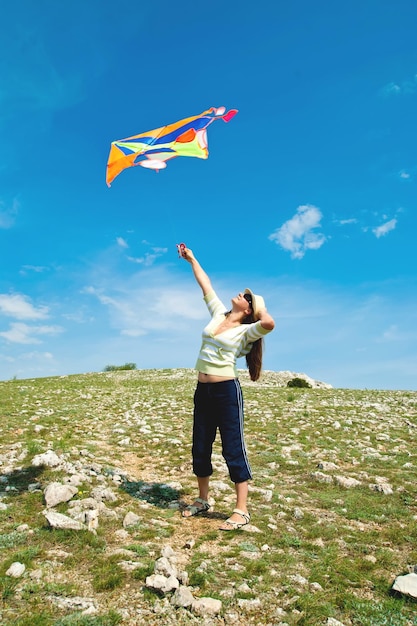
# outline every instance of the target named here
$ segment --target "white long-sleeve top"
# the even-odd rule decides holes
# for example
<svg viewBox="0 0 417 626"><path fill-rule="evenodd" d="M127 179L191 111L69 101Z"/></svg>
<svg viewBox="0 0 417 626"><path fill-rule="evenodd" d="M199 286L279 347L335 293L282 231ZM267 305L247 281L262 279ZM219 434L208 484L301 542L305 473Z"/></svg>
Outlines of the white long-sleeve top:
<svg viewBox="0 0 417 626"><path fill-rule="evenodd" d="M211 316L211 320L202 332L202 343L195 368L200 372L208 374L229 377L237 377L237 371L236 362L238 358L246 355L250 352L253 342L266 336L270 331L262 327L260 321L248 324L241 324L215 335L215 331L224 320L226 316L226 308L217 295L213 289L203 297Z"/></svg>

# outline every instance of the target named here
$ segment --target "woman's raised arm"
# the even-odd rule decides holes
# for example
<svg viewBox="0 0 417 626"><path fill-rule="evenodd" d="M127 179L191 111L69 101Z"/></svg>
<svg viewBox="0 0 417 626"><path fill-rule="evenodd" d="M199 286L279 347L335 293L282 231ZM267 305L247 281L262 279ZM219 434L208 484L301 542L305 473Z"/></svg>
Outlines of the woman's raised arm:
<svg viewBox="0 0 417 626"><path fill-rule="evenodd" d="M265 308L258 310L258 318L261 324L261 326L267 330L271 331L274 329L275 325L274 319L272 317L267 311L266 308Z"/></svg>
<svg viewBox="0 0 417 626"><path fill-rule="evenodd" d="M183 258L191 264L194 276L198 284L201 288L204 296L212 290L211 282L207 274L203 269L195 257L191 249L187 248L184 248L181 254Z"/></svg>

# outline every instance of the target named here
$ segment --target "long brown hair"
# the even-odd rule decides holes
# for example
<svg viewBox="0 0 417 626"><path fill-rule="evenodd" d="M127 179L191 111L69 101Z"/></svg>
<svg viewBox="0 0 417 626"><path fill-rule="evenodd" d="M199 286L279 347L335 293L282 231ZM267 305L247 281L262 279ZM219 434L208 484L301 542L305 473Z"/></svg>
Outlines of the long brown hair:
<svg viewBox="0 0 417 626"><path fill-rule="evenodd" d="M263 352L263 339L261 338L252 343L251 351L245 357L247 365L249 370L249 374L252 381L257 381L260 377L262 368ZM251 313L242 320L242 323L247 324L255 322L254 316L252 310Z"/></svg>
<svg viewBox="0 0 417 626"><path fill-rule="evenodd" d="M253 343L250 352L246 356L246 362L249 370L249 374L252 381L257 381L260 377L262 368L263 348L263 340L264 339L260 338Z"/></svg>
<svg viewBox="0 0 417 626"><path fill-rule="evenodd" d="M263 339L261 338L251 344L251 348L249 353L245 357L247 366L249 371L250 379L253 381L257 381L260 377L262 368L263 354ZM244 324L250 324L255 322L253 311L244 318L241 323ZM226 312L226 316L230 315L231 311Z"/></svg>

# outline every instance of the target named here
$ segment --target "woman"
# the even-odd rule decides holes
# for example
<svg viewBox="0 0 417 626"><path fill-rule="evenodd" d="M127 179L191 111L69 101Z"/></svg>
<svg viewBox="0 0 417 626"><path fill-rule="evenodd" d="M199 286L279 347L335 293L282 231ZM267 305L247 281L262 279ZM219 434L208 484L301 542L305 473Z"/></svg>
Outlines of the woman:
<svg viewBox="0 0 417 626"><path fill-rule="evenodd" d="M183 517L190 517L206 511L210 508L208 501L209 481L213 471L211 462L212 448L218 427L222 443L222 453L228 467L230 478L235 485L236 495L236 506L232 514L219 529L225 531L237 529L249 524L250 518L247 507L248 481L252 476L245 448L243 433L243 401L241 389L237 376L236 359L245 355L251 379L255 381L259 378L262 366L262 338L274 329L274 320L267 312L263 298L246 289L244 294L240 293L231 300L232 308L228 312L212 288L211 281L189 248L183 247L180 255L191 264L194 276L201 289L212 319L203 332L202 344L196 366L198 373L198 382L194 397L193 443L192 447L193 471L198 480L199 497L182 512Z"/></svg>

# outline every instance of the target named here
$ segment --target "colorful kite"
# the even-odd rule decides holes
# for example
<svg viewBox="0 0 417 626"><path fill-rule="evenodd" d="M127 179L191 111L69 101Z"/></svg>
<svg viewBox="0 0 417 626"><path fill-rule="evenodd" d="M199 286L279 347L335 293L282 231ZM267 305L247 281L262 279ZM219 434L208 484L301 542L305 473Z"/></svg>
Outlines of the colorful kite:
<svg viewBox="0 0 417 626"><path fill-rule="evenodd" d="M139 165L146 168L153 169L157 171L166 167L166 161L179 156L186 156L208 159L207 127L218 118L228 123L236 115L237 110L233 109L227 112L225 107L216 108L212 107L200 115L186 118L175 123L124 139L112 142L107 165L106 182L109 187L114 179L126 168Z"/></svg>

